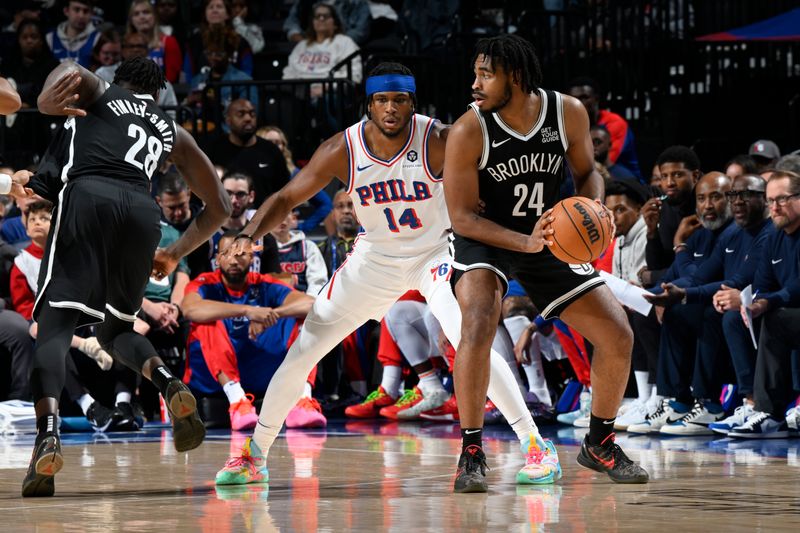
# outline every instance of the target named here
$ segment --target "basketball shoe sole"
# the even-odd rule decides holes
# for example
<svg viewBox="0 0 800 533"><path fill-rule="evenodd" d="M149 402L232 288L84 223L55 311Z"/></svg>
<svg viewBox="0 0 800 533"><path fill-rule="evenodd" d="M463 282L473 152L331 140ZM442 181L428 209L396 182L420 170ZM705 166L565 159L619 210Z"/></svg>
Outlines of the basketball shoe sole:
<svg viewBox="0 0 800 533"><path fill-rule="evenodd" d="M197 405L196 400L188 388L178 379L170 381L166 389L166 403L170 412L173 431L173 443L177 452L184 452L197 448L203 442L206 432L204 425L197 412Z"/></svg>
<svg viewBox="0 0 800 533"><path fill-rule="evenodd" d="M54 495L54 476L63 468L63 457L61 451L59 436L53 434L46 437L35 447L26 476L23 482L22 497L48 497Z"/></svg>

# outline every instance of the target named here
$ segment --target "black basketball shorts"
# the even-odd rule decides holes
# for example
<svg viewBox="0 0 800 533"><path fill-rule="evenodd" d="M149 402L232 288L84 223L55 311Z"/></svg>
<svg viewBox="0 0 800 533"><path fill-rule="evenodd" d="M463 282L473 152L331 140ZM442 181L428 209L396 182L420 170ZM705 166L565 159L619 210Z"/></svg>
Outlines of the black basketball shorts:
<svg viewBox="0 0 800 533"><path fill-rule="evenodd" d="M79 326L102 322L108 312L122 320L133 322L141 304L151 271L154 252L160 240L160 210L148 193L147 187L101 177L81 177L67 183L59 194L59 202L52 217L51 228L40 270L34 314L35 319L43 305L81 310Z"/></svg>
<svg viewBox="0 0 800 533"><path fill-rule="evenodd" d="M504 292L507 292L509 280L513 278L519 282L531 298L543 318L551 318L558 317L562 311L572 303L588 292L605 283L591 265L570 265L554 257L547 247L542 251L534 254L518 252L496 248L474 240L457 235L452 235L451 240L455 272L452 279L454 287L463 272L476 269L487 269L495 273L504 285Z"/></svg>

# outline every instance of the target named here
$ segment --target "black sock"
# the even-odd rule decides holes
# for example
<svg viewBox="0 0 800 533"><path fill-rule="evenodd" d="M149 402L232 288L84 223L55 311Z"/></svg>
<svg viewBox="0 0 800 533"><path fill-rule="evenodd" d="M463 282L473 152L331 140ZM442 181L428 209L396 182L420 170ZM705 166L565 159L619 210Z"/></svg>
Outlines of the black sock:
<svg viewBox="0 0 800 533"><path fill-rule="evenodd" d="M54 413L48 413L37 418L36 426L38 434L42 435L48 433L57 433L58 425L58 416Z"/></svg>
<svg viewBox="0 0 800 533"><path fill-rule="evenodd" d="M588 442L593 445L602 445L613 432L614 428L614 424L616 417L609 419L599 418L592 414L590 417L590 426L588 436Z"/></svg>
<svg viewBox="0 0 800 533"><path fill-rule="evenodd" d="M469 446L473 445L475 446L482 447L482 428L461 428L462 442L462 453Z"/></svg>
<svg viewBox="0 0 800 533"><path fill-rule="evenodd" d="M164 396L167 386L172 380L177 379L165 365L160 365L151 371L151 381Z"/></svg>

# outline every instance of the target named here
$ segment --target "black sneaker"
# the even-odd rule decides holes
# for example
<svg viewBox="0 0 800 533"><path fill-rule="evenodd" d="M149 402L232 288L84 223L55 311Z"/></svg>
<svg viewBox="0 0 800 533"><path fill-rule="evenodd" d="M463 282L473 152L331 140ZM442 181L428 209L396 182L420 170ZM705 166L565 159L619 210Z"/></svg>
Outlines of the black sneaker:
<svg viewBox="0 0 800 533"><path fill-rule="evenodd" d="M188 388L179 379L173 379L169 383L164 394L165 402L168 408L173 429L173 438L175 449L179 452L189 451L197 447L203 442L206 432L204 425L197 412L196 400Z"/></svg>
<svg viewBox="0 0 800 533"><path fill-rule="evenodd" d="M54 476L63 466L63 457L61 451L60 439L57 433L44 433L37 436L31 460L22 488L22 497L41 497L54 496Z"/></svg>
<svg viewBox="0 0 800 533"><path fill-rule="evenodd" d="M115 429L122 431L137 431L141 428L141 424L136 415L132 404L127 402L121 402L116 405L114 410L116 419L114 426Z"/></svg>
<svg viewBox="0 0 800 533"><path fill-rule="evenodd" d="M601 445L591 445L588 441L588 434L584 440L576 461L581 465L599 472L606 472L614 482L632 484L647 483L650 475L641 467L628 458L619 445L614 442L613 432Z"/></svg>
<svg viewBox="0 0 800 533"><path fill-rule="evenodd" d="M118 416L115 410L109 409L104 406L97 401L94 401L90 406L86 414L87 419L95 430L99 432L104 432L113 424L118 421Z"/></svg>
<svg viewBox="0 0 800 533"><path fill-rule="evenodd" d="M488 485L486 481L486 472L487 468L485 454L479 446L469 445L462 453L459 459L457 473L454 485L454 492L459 493L483 493L488 492Z"/></svg>

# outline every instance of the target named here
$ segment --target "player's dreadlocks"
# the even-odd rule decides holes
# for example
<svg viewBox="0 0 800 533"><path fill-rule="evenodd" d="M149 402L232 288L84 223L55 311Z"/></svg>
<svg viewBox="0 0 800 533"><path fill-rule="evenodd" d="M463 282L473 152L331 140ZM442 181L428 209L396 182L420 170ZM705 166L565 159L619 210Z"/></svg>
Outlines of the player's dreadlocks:
<svg viewBox="0 0 800 533"><path fill-rule="evenodd" d="M529 93L538 89L541 83L542 77L540 65L533 46L530 42L516 35L502 35L494 37L481 39L477 43L472 61L473 65L479 56L489 57L493 68L501 66L515 82L519 83L523 92Z"/></svg>
<svg viewBox="0 0 800 533"><path fill-rule="evenodd" d="M115 84L122 84L138 93L153 94L166 87L164 74L161 68L152 60L146 57L137 57L122 62L116 71L114 79Z"/></svg>

